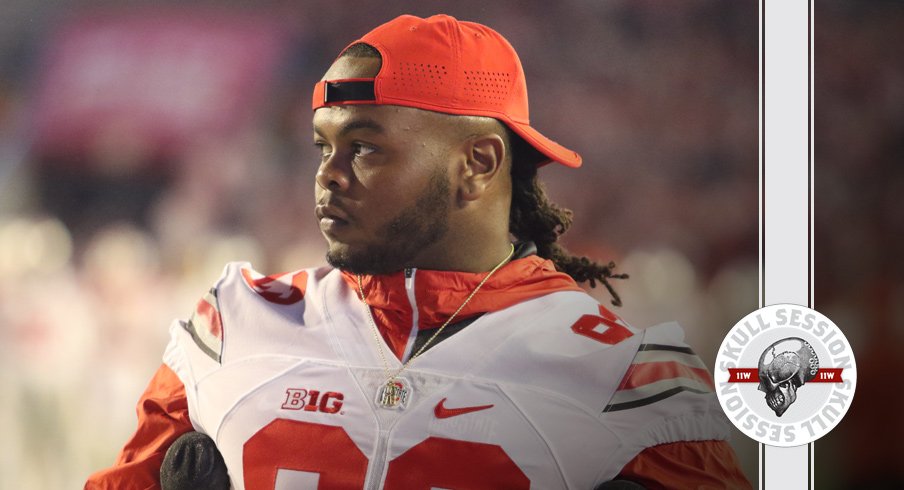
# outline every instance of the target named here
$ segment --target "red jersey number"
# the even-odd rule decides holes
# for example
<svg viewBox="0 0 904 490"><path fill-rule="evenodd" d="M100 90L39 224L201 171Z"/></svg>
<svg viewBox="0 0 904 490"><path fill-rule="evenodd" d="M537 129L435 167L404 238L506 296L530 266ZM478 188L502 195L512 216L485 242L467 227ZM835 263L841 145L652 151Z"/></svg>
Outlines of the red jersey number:
<svg viewBox="0 0 904 490"><path fill-rule="evenodd" d="M254 434L244 445L243 460L245 488L249 490L274 490L279 468L319 474L318 488L331 490L360 489L364 487L369 462L342 427L283 419L276 419ZM529 489L530 481L499 445L433 437L429 437L389 462L384 488L388 490L446 488L493 489L497 488ZM316 440L316 444L305 443Z"/></svg>
<svg viewBox="0 0 904 490"><path fill-rule="evenodd" d="M588 314L584 315L573 324L571 328L577 334L582 335L608 345L614 345L633 335L629 329L618 323L618 318L602 306L599 306L600 316Z"/></svg>
<svg viewBox="0 0 904 490"><path fill-rule="evenodd" d="M428 490L435 488L490 490L502 488L516 490L530 488L530 481L499 445L489 444L433 437L429 437L392 460L389 466L384 489L409 489Z"/></svg>
<svg viewBox="0 0 904 490"><path fill-rule="evenodd" d="M338 489L362 489L367 472L368 460L342 427L283 419L276 419L253 435L244 445L243 454L244 482L246 490L274 490L279 468L310 472L319 474L319 488Z"/></svg>

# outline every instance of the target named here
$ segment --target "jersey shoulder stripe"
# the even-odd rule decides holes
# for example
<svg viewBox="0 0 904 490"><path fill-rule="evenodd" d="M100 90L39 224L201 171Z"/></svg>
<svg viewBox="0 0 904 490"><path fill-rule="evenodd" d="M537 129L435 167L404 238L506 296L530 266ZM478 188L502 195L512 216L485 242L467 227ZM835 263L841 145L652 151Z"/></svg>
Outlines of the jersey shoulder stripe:
<svg viewBox="0 0 904 490"><path fill-rule="evenodd" d="M242 278L248 286L267 301L280 305L291 305L303 301L308 279L308 274L306 270L264 276L249 267L241 267Z"/></svg>
<svg viewBox="0 0 904 490"><path fill-rule="evenodd" d="M239 284L243 282L251 290L267 302L280 306L292 306L304 300L308 279L308 272L304 270L265 276L255 271L246 263L228 264L221 279L201 298L187 321L180 321L181 326L191 337L198 349L217 363L222 364L225 331L221 301L234 302L237 298L236 293L227 284L233 273L238 272L240 277Z"/></svg>
<svg viewBox="0 0 904 490"><path fill-rule="evenodd" d="M683 392L698 394L710 394L715 392L715 386L711 375L699 357L687 345L647 342L640 345L634 359L620 382L615 393L602 412L610 412L631 409L655 403Z"/></svg>
<svg viewBox="0 0 904 490"><path fill-rule="evenodd" d="M218 302L216 288L211 288L207 294L199 300L194 310L187 322L181 322L182 327L189 333L199 349L216 362L221 362L223 342L223 325Z"/></svg>

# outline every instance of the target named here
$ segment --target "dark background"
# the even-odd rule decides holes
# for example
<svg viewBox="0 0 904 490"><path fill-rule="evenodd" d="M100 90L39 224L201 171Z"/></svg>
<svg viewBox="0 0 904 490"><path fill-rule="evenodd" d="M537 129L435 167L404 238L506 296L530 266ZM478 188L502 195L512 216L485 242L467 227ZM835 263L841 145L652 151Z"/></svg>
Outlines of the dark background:
<svg viewBox="0 0 904 490"><path fill-rule="evenodd" d="M857 391L847 416L835 430L816 443L817 488L901 488L904 484L904 470L900 456L904 450L904 425L900 417L904 403L895 374L900 371L904 358L900 353L904 323L904 266L899 256L904 249L904 206L901 201L904 184L904 51L904 1L842 1L816 1L814 41L815 61L815 118L814 122L815 190L815 306L843 329L855 352L858 371Z"/></svg>

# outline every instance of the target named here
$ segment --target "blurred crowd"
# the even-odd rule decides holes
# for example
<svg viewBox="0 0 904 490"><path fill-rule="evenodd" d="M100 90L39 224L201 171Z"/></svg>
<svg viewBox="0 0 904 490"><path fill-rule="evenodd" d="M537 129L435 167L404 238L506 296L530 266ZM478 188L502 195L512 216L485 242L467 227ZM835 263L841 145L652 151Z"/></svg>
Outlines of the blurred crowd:
<svg viewBox="0 0 904 490"><path fill-rule="evenodd" d="M823 472L821 482L840 482L841 488L904 488L904 469L899 462L904 449L904 422L898 415L904 408L904 396L893 376L904 367L904 359L898 351L904 344L904 263L899 259L904 249L904 207L900 202L904 184L904 28L904 3L893 1L860 2L835 0L816 3L814 156L815 160L815 306L843 328L857 356L858 380L856 396L844 421L816 445L816 458L830 463L816 466Z"/></svg>
<svg viewBox="0 0 904 490"><path fill-rule="evenodd" d="M550 166L540 172L554 201L575 211L575 224L563 240L572 251L616 263L632 278L615 284L626 304L617 312L638 327L678 319L698 353L711 366L725 330L757 306L758 165L757 2L643 0L485 1L430 2L335 0L193 3L153 1L5 1L0 8L0 313L0 488L77 488L91 471L109 465L135 426L134 404L160 360L171 320L186 316L230 260L250 261L260 272L273 273L321 264L325 250L313 214L313 178L318 159L310 142L310 89L345 44L395 15L445 13L491 25L517 48L527 73L533 126L583 154L585 165L578 171ZM869 7L833 0L817 4L816 305L844 329L858 355L862 385L851 411L822 455L841 462L845 442L875 435L878 421L857 413L868 401L869 362L860 349L894 349L884 338L900 339L904 297L894 251L901 249L903 215L892 186L904 183L895 161L902 149L904 79L901 34L904 4L872 1ZM756 446L737 433L735 442L746 472L756 482ZM867 461L826 470L841 489ZM880 481L892 481L901 471L891 465ZM608 304L605 289L592 292Z"/></svg>

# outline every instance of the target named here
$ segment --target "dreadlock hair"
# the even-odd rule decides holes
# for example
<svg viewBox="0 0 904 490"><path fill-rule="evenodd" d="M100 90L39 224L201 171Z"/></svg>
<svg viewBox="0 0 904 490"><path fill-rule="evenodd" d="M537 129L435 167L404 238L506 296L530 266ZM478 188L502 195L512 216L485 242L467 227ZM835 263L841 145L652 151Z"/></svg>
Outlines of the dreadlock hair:
<svg viewBox="0 0 904 490"><path fill-rule="evenodd" d="M583 256L579 257L571 254L557 241L571 226L573 219L572 211L559 207L548 199L543 184L539 179L537 163L543 161L545 157L506 126L505 130L508 138L511 157L512 199L509 223L509 232L521 241L532 241L536 246L538 256L551 260L559 271L568 274L578 283L589 282L590 287L596 287L597 280L604 285L612 298L611 303L616 306L622 306L621 298L610 283L609 279L628 279L628 274L614 274L615 264L612 260L604 265Z"/></svg>
<svg viewBox="0 0 904 490"><path fill-rule="evenodd" d="M579 283L588 282L591 287L596 287L597 280L604 285L612 298L611 303L616 306L622 306L621 298L610 283L609 279L628 279L628 274L614 274L615 263L601 264L584 256L573 256L557 241L572 225L572 212L556 205L549 200L537 175L537 164L546 158L503 124L499 124L504 128L511 165L512 187L512 199L509 222L509 231L517 240L534 242L540 257L551 260L559 271L567 274ZM340 56L382 58L378 50L365 43L356 43L349 46Z"/></svg>

